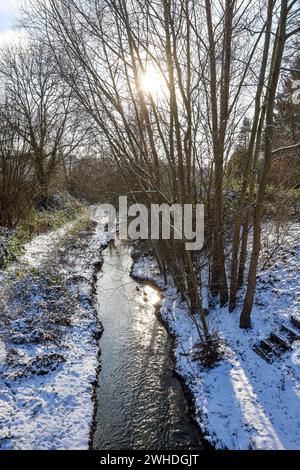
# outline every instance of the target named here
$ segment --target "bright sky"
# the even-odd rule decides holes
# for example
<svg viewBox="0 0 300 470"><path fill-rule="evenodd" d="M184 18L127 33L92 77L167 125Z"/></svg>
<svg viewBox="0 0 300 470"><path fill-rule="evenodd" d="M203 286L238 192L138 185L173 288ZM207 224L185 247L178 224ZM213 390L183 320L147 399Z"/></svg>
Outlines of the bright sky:
<svg viewBox="0 0 300 470"><path fill-rule="evenodd" d="M18 10L22 0L0 0L0 45L13 41L17 38L18 34L14 29L15 28Z"/></svg>

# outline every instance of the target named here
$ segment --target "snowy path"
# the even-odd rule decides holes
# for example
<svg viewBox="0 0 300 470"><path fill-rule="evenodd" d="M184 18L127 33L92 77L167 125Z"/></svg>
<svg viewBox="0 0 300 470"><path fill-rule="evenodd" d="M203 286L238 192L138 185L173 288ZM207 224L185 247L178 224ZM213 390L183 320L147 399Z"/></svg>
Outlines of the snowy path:
<svg viewBox="0 0 300 470"><path fill-rule="evenodd" d="M0 288L0 441L0 449L88 449L94 409L92 398L98 363L98 338L100 333L98 321L92 306L91 289L94 265L100 258L100 247L107 240L101 224L90 223L87 228L75 236L68 234L73 224L67 225L57 231L38 236L26 247L26 253L20 263L16 263L4 272Z"/></svg>
<svg viewBox="0 0 300 470"><path fill-rule="evenodd" d="M66 224L62 227L57 230L50 231L42 234L35 237L28 243L24 245L25 253L22 259L30 265L37 268L44 262L55 249L57 245L71 229L77 221L73 221Z"/></svg>

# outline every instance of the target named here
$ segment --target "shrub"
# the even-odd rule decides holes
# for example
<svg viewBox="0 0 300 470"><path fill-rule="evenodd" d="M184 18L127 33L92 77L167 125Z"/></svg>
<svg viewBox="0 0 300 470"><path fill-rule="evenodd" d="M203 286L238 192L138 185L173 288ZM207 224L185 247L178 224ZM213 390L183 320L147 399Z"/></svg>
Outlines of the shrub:
<svg viewBox="0 0 300 470"><path fill-rule="evenodd" d="M195 361L199 361L204 367L208 368L212 368L222 359L223 355L223 350L221 346L222 341L218 333L212 333L209 337L205 342L199 342L195 344L192 350L192 359Z"/></svg>

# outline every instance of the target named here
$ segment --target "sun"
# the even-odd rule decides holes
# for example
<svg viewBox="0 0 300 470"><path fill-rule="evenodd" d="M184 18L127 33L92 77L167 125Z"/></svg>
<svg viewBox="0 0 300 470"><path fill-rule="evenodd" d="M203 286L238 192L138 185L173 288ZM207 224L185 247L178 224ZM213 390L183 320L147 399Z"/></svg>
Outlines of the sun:
<svg viewBox="0 0 300 470"><path fill-rule="evenodd" d="M146 94L154 96L161 96L163 93L163 79L162 75L155 67L149 66L141 76L140 79L140 87L142 91Z"/></svg>

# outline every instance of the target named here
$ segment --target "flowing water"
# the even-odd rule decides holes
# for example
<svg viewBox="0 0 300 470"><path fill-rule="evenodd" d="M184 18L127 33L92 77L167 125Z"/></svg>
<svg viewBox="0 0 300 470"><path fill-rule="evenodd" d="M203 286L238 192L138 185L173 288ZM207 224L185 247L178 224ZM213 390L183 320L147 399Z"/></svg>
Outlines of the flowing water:
<svg viewBox="0 0 300 470"><path fill-rule="evenodd" d="M155 311L155 306L159 301L159 295L153 288L140 285L129 276L132 263L130 248L120 245L104 251L104 264L97 281L98 312L99 318L105 330L100 341L101 355L101 368L97 390L98 409L96 419L96 428L93 441L95 449L126 449L163 450L202 449L201 439L197 429L190 421L187 402L180 383L173 374L173 366L171 357L172 341L163 326L158 320Z"/></svg>

